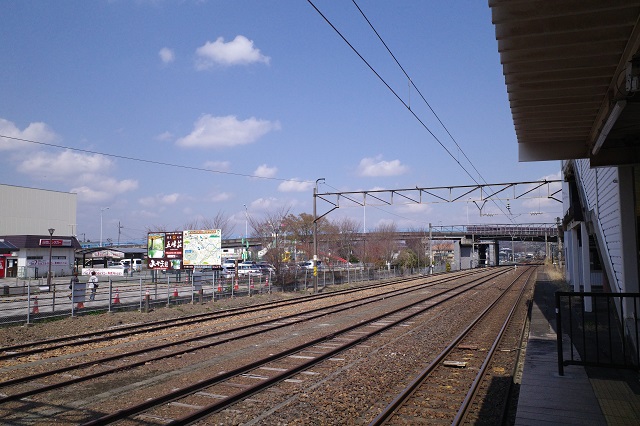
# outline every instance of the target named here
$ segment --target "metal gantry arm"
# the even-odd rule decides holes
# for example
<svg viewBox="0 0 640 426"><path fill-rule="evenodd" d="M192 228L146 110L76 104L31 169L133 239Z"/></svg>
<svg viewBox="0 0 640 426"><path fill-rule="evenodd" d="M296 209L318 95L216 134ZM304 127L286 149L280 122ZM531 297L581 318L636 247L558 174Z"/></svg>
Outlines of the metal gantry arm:
<svg viewBox="0 0 640 426"><path fill-rule="evenodd" d="M369 196L377 200L384 205L394 205L394 195L399 195L405 200L415 204L436 203L467 202L466 196L475 192L479 192L474 201L541 198L537 196L526 197L540 187L561 183L561 180L544 180L542 181L530 181L503 183L469 185L436 187L421 187L394 189L388 189L357 191L350 191L317 193L313 194L338 208L340 198L346 199L358 206L363 206L364 202L358 201L349 195L361 194L365 197ZM502 198L498 195L511 188L514 190L513 194ZM520 194L515 193L517 188L523 186L536 185L532 188L527 188ZM552 197L562 190L561 189L552 193L548 191L550 195L546 197L562 202ZM332 202L327 199L331 196L336 196L337 202ZM498 188L487 195L487 188ZM445 190L447 194L437 194ZM387 198L382 197L387 193ZM423 197L425 193L428 197ZM429 197L434 198L429 201Z"/></svg>

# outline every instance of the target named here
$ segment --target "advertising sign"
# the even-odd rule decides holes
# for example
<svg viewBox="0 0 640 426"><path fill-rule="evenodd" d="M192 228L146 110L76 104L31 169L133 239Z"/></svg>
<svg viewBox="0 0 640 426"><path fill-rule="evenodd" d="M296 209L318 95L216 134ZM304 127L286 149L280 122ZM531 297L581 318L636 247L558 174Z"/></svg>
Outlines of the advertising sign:
<svg viewBox="0 0 640 426"><path fill-rule="evenodd" d="M212 267L221 265L222 257L222 234L220 229L212 230L189 230L173 232L157 232L148 234L148 269L174 270L191 269L195 267L206 266Z"/></svg>
<svg viewBox="0 0 640 426"><path fill-rule="evenodd" d="M167 232L149 233L147 246L148 248L148 269L175 270L181 270L183 267L182 263L183 251L183 233L179 231L174 232Z"/></svg>
<svg viewBox="0 0 640 426"><path fill-rule="evenodd" d="M165 254L169 265L167 269L178 270L183 269L182 261L183 257L183 232L169 232L165 234Z"/></svg>
<svg viewBox="0 0 640 426"><path fill-rule="evenodd" d="M50 245L53 247L71 247L72 243L70 239L64 240L66 239L40 239L39 242L39 246L43 247L47 247Z"/></svg>
<svg viewBox="0 0 640 426"><path fill-rule="evenodd" d="M183 241L184 245L183 256L183 264L187 267L210 266L221 266L222 241L221 229L215 229L213 230L187 230L183 231Z"/></svg>

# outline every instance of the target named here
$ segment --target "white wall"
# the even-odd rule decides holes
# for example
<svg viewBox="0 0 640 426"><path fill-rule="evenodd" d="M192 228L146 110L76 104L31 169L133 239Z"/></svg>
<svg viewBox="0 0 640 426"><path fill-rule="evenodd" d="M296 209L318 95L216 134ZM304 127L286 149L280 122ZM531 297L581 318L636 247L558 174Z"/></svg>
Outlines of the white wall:
<svg viewBox="0 0 640 426"><path fill-rule="evenodd" d="M48 228L55 228L55 235L76 235L76 220L77 194L29 188L0 184L0 235L48 235Z"/></svg>

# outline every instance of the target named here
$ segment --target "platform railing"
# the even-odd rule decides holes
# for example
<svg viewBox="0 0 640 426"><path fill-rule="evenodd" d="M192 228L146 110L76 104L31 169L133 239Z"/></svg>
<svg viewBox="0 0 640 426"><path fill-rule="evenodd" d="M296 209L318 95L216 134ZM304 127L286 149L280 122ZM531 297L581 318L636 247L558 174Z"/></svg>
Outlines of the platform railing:
<svg viewBox="0 0 640 426"><path fill-rule="evenodd" d="M559 375L564 375L564 367L570 365L617 368L639 370L640 362L638 315L640 300L640 293L561 292L555 292L558 368ZM566 347L563 338L568 340Z"/></svg>

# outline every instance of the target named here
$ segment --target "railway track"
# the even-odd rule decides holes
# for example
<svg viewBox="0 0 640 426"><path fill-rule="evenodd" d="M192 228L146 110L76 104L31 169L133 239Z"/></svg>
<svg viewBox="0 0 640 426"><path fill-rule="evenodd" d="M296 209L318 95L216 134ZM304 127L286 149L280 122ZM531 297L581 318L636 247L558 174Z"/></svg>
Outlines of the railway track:
<svg viewBox="0 0 640 426"><path fill-rule="evenodd" d="M334 357L359 344L394 327L401 325L412 318L436 307L495 278L496 274L492 274L479 280L463 284L423 298L412 303L370 319L367 323L350 326L339 331L271 355L234 370L205 379L188 387L175 390L158 397L85 423L86 426L102 424L125 420L135 423L152 420L171 425L191 424L211 414L225 409L238 402L267 389Z"/></svg>
<svg viewBox="0 0 640 426"><path fill-rule="evenodd" d="M334 297L338 295L346 295L369 289L374 289L408 281L414 278L403 277L377 283L334 292L307 296L301 296L289 299L227 309L221 312L205 313L193 315L176 319L167 319L141 324L133 324L116 328L54 338L32 342L26 342L19 344L3 347L0 356L0 361L62 348L77 344L88 344L111 340L124 337L174 328L181 326L200 323L206 320L227 318L255 312L264 312L269 309L275 309L287 306Z"/></svg>
<svg viewBox="0 0 640 426"><path fill-rule="evenodd" d="M15 411L26 405L30 407L29 416L35 425L47 418L41 407L61 406L56 418L65 418L70 423L102 424L114 422L135 423L187 423L223 410L233 404L270 387L296 381L295 375L310 374L309 370L320 363L332 363L331 359L346 351L411 320L464 293L474 292L510 269L506 268L485 273L482 283L446 284L453 276L416 284L407 289L397 290L383 295L372 296L355 302L344 302L331 308L309 309L306 314L297 313L230 330L196 336L161 345L155 345L155 357L145 357L135 351L104 357L97 361L91 361L75 370L69 366L57 371L53 370L9 384L33 388L15 391L0 398L0 414L4 419L24 418L25 413ZM218 346L274 332L279 329L294 328L304 322L311 322L321 317L341 315L358 309L365 310L370 306L405 297L417 299L413 303L373 317L365 323L357 323L273 353L260 359L247 356L247 361L210 377L201 377L196 381L178 385L179 389L164 392L160 395L101 416L96 414L103 411L99 408L90 408L91 404L86 398L71 404L57 402L59 398L71 392L80 383L91 387L94 381L125 370L159 364L164 360L173 359ZM126 360L122 365L105 369L100 366L114 364L118 359ZM62 388L68 389L59 395L50 391ZM189 345L178 349L169 350L171 346ZM60 375L73 376L61 381ZM0 392L6 392L3 382ZM455 279L465 279L461 275Z"/></svg>
<svg viewBox="0 0 640 426"><path fill-rule="evenodd" d="M461 333L405 388L395 398L370 424L370 426L387 425L426 424L441 422L457 425L464 424L486 424L497 425L504 424L509 406L509 396L517 358L522 342L527 309L516 310L525 299L525 292L531 290L530 279L533 270L529 269L522 272L510 285L515 291L505 291L502 296L489 306ZM506 384L496 384L496 377L508 379Z"/></svg>

